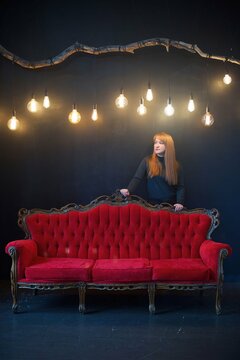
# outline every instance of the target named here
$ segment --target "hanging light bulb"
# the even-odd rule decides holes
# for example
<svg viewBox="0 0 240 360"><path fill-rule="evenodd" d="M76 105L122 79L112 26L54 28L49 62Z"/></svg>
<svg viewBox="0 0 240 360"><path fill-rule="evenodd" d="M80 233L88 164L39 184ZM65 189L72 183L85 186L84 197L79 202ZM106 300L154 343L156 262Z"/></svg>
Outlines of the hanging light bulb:
<svg viewBox="0 0 240 360"><path fill-rule="evenodd" d="M92 116L91 114L91 119L94 121L98 120L98 118L97 105L94 105L93 107Z"/></svg>
<svg viewBox="0 0 240 360"><path fill-rule="evenodd" d="M34 95L32 95L32 99L28 102L27 107L28 111L35 113L36 112L39 110L39 103L35 100Z"/></svg>
<svg viewBox="0 0 240 360"><path fill-rule="evenodd" d="M195 110L195 106L192 94L191 94L188 104L188 110L189 112L193 112Z"/></svg>
<svg viewBox="0 0 240 360"><path fill-rule="evenodd" d="M77 110L75 104L73 105L73 109L69 114L68 119L72 124L76 124L80 122L81 118L81 116L79 112Z"/></svg>
<svg viewBox="0 0 240 360"><path fill-rule="evenodd" d="M208 126L209 128L209 126L213 125L214 121L214 119L212 115L209 111L209 107L207 105L206 109L206 112L202 118L202 122L204 126Z"/></svg>
<svg viewBox="0 0 240 360"><path fill-rule="evenodd" d="M232 80L231 76L227 73L226 73L223 78L223 80L224 84L229 85L232 81Z"/></svg>
<svg viewBox="0 0 240 360"><path fill-rule="evenodd" d="M46 110L47 109L50 107L50 102L47 90L46 89L45 94L43 101L43 106Z"/></svg>
<svg viewBox="0 0 240 360"><path fill-rule="evenodd" d="M116 99L115 102L115 106L116 104L117 108L123 108L127 106L128 105L128 101L126 97L125 97L123 93L123 89L121 89L120 94Z"/></svg>
<svg viewBox="0 0 240 360"><path fill-rule="evenodd" d="M171 102L171 98L169 97L167 102L167 106L165 107L164 112L167 116L171 116L173 115L175 111L174 107L173 107Z"/></svg>
<svg viewBox="0 0 240 360"><path fill-rule="evenodd" d="M16 111L14 110L11 118L8 120L7 125L10 130L14 131L18 129L19 129L20 123L20 122L16 117Z"/></svg>
<svg viewBox="0 0 240 360"><path fill-rule="evenodd" d="M140 100L140 104L137 109L137 113L142 116L146 114L147 113L147 109L145 105L144 104L144 100L142 97Z"/></svg>
<svg viewBox="0 0 240 360"><path fill-rule="evenodd" d="M150 81L148 84L148 89L146 95L146 100L149 101L149 102L153 100L153 92L152 91Z"/></svg>

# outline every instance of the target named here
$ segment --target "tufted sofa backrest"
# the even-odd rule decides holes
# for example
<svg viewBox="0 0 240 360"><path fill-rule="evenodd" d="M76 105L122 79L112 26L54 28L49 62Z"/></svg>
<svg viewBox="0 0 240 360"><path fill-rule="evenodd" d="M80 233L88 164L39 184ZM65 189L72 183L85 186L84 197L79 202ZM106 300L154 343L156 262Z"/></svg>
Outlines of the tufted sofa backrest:
<svg viewBox="0 0 240 360"><path fill-rule="evenodd" d="M205 239L209 238L209 231L213 220L208 214L199 212L175 212L162 209L154 210L132 203L119 206L107 204L101 204L83 211L73 209L66 212L59 212L45 213L40 211L27 214L24 220L28 235L37 242L39 256L52 257L74 257L95 259L120 258L142 258L157 259L180 258L199 258L199 247Z"/></svg>

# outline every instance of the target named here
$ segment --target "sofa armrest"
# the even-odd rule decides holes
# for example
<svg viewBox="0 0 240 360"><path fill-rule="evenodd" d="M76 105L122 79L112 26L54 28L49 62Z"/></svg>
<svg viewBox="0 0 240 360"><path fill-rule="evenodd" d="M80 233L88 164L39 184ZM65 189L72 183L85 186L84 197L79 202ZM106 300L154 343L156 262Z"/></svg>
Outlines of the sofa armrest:
<svg viewBox="0 0 240 360"><path fill-rule="evenodd" d="M7 244L5 248L5 252L12 257L12 271L14 271L16 278L16 282L20 279L25 277L25 267L31 264L34 259L36 258L37 254L37 246L35 242L35 241L29 239L23 240L16 240L11 242Z"/></svg>
<svg viewBox="0 0 240 360"><path fill-rule="evenodd" d="M216 242L212 240L205 240L200 247L200 255L203 261L212 271L214 275L214 280L215 278L216 282L220 274L218 273L222 270L221 269L222 264L220 263L222 258L232 254L232 250L230 246L228 244L220 243Z"/></svg>

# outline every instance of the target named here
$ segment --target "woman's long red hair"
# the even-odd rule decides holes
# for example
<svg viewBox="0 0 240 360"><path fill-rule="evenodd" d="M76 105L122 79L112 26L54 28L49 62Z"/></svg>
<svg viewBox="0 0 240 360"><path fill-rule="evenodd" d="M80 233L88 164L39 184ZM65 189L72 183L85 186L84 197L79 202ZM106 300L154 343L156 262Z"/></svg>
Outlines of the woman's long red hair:
<svg viewBox="0 0 240 360"><path fill-rule="evenodd" d="M178 164L176 160L175 149L173 138L169 134L162 132L155 134L153 138L153 143L157 139L163 142L165 146L165 151L164 158L165 170L163 174L163 171L162 166L157 156L153 150L153 154L149 156L148 163L149 170L148 171L150 177L161 175L163 175L167 182L171 185L176 185L178 180L177 172L178 166Z"/></svg>

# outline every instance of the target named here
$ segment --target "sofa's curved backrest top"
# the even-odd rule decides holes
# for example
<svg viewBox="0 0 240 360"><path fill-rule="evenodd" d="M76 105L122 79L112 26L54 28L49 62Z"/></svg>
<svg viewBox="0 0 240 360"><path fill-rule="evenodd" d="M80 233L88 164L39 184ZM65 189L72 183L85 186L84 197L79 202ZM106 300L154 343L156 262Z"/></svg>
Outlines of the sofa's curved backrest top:
<svg viewBox="0 0 240 360"><path fill-rule="evenodd" d="M218 224L218 213L215 209L211 211L201 209L187 210L179 213L164 207L151 207L137 201L130 201L119 204L104 201L99 203L94 203L84 207L75 205L67 206L59 210L55 209L48 211L36 209L31 210L21 209L19 216L19 224L26 232L28 238L34 239L37 243L39 256L61 257L100 258L104 259L111 258L127 258L146 257L152 259L156 259L189 257L194 258L199 257L199 247L205 239L209 239L213 230Z"/></svg>

